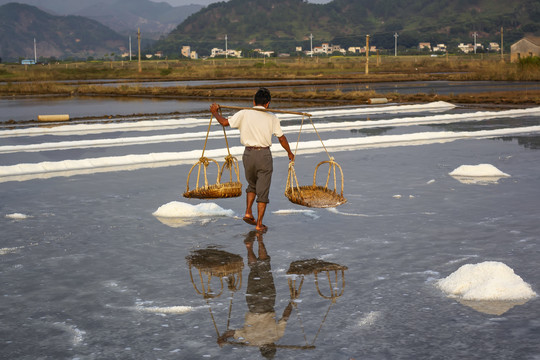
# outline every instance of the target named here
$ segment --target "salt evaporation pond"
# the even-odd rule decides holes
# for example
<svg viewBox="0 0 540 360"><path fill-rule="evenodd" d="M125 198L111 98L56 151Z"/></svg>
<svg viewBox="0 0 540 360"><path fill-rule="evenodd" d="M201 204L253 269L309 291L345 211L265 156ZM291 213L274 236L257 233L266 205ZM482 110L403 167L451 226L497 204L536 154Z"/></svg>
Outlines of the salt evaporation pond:
<svg viewBox="0 0 540 360"><path fill-rule="evenodd" d="M497 113L467 110L448 104L437 104L432 108L367 107L328 110L313 117L329 150L344 170L346 204L334 209L307 209L290 203L283 194L287 170L286 156L275 148L273 187L265 222L271 229L260 238L249 231L253 229L242 221L244 198L206 201L182 198L188 170L200 155L208 118L176 119L150 127L114 129L105 123L93 128L37 128L33 134L12 130L0 132L0 222L3 236L0 245L0 270L3 282L0 306L0 334L3 359L98 359L105 358L140 359L256 359L273 352L276 359L406 359L429 358L454 359L532 359L540 356L538 288L540 170L538 108L516 109ZM517 275L532 293L501 299L507 307L500 307L491 296L470 298L449 294L438 285L457 272L457 285L480 279L474 272L458 272L479 264L503 271L488 271L503 293L522 294L513 287ZM239 339L219 337L233 330L241 330L253 317L248 310L255 305L288 320L275 327L275 346L247 346ZM326 157L314 132L303 133L295 166L301 182L310 183L314 166ZM266 249L272 271L250 276L249 257L265 255L260 250ZM216 127L209 141L209 155L223 161L226 150ZM264 289L275 289L275 303L270 305L251 291L254 281L264 281ZM299 124L298 117L281 121L291 144L295 144ZM476 180L503 173L496 181L484 183L464 182L449 174L461 167L460 175ZM231 151L239 156L238 136L230 130ZM494 294L489 281L480 294Z"/></svg>

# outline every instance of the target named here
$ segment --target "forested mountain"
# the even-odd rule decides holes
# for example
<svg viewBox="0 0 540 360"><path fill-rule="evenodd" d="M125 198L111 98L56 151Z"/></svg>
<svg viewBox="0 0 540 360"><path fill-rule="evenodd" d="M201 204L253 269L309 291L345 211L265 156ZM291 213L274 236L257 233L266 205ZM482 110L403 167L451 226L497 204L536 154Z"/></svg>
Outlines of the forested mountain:
<svg viewBox="0 0 540 360"><path fill-rule="evenodd" d="M509 42L520 38L527 33L538 33L540 29L540 1L535 0L334 0L327 4L321 5L308 3L303 0L278 0L268 1L246 0L231 0L213 4L192 15L171 32L167 38L154 46L168 52L178 52L180 45L190 45L203 54L215 45L224 48L227 33L229 48L269 47L276 50L290 51L297 45L308 46L310 33L317 43L331 42L346 46L360 46L365 44L365 35L371 34L370 43L380 48L394 48L394 33L398 32L400 45L407 47L416 45L420 42L445 43L471 42L473 32L477 32L479 41L499 41L501 26L505 29L505 37Z"/></svg>
<svg viewBox="0 0 540 360"><path fill-rule="evenodd" d="M78 16L54 16L32 6L14 3L0 6L0 57L6 60L17 59L21 57L34 58L34 38L36 39L38 56L49 57L61 57L72 56L76 57L101 56L105 53L113 52L118 53L128 47L127 39L97 21Z"/></svg>
<svg viewBox="0 0 540 360"><path fill-rule="evenodd" d="M124 35L133 34L140 28L145 38L156 39L167 34L190 15L202 9L203 5L189 5L172 7L169 3L146 0L34 0L0 0L0 5L16 1L17 2L35 6L48 13L55 15L79 15L96 20L116 31Z"/></svg>
<svg viewBox="0 0 540 360"><path fill-rule="evenodd" d="M118 0L109 2L96 4L80 10L75 13L98 21L118 32L124 34L134 33L139 28L146 38L158 39L162 35L166 35L186 19L190 15L202 9L202 5L189 5L177 7L173 7L167 3L163 2L157 3L147 0Z"/></svg>

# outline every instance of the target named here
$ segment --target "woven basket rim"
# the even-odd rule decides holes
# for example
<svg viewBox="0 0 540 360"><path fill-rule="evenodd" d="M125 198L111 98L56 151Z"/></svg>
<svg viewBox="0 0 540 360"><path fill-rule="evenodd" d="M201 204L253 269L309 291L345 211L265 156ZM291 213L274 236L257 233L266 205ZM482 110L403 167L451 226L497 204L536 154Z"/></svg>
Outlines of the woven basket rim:
<svg viewBox="0 0 540 360"><path fill-rule="evenodd" d="M242 193L242 182L233 182L231 181L226 183L213 184L208 186L201 187L184 192L183 196L189 198L193 197L196 198L210 198L233 197L239 197Z"/></svg>
<svg viewBox="0 0 540 360"><path fill-rule="evenodd" d="M347 202L347 199L343 195L339 194L334 190L331 190L325 187L317 185L304 185L294 189L300 189L300 192L296 191L293 191L288 187L284 195L292 202L301 205L309 207L333 207L341 205ZM305 200L305 196L302 196L302 191L321 192L326 194L331 195L334 201L321 204L314 204L309 202Z"/></svg>

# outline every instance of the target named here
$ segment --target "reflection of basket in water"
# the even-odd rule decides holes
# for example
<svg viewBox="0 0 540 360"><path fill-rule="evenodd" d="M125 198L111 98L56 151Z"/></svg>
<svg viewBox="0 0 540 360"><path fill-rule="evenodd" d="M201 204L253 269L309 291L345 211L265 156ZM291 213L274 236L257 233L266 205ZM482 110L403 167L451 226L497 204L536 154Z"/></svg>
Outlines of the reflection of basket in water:
<svg viewBox="0 0 540 360"><path fill-rule="evenodd" d="M242 270L244 266L243 260L241 256L216 249L209 248L195 251L186 258L189 268L191 281L196 291L205 298L212 298L219 297L222 293L224 289L223 278L227 277L228 290L235 291L241 288L242 280ZM211 289L211 281L213 277L219 278L221 288L217 293ZM200 289L193 278L192 268L198 269Z"/></svg>
<svg viewBox="0 0 540 360"><path fill-rule="evenodd" d="M300 283L297 287L295 278L290 278L288 279L291 298L296 300L300 294L301 289L305 276L312 274L314 274L316 287L319 295L324 298L334 301L343 294L345 287L345 278L344 271L348 269L346 266L328 262L317 259L309 259L296 261L291 264L287 272L287 275L296 275L300 276ZM319 274L322 273L326 275L329 285L329 294L321 292L319 285ZM338 286L339 275L341 275L341 287ZM332 279L331 272L334 274Z"/></svg>
<svg viewBox="0 0 540 360"><path fill-rule="evenodd" d="M197 293L201 294L206 301L212 321L219 339L220 333L210 305L210 300L220 297L224 290L224 286L223 279L226 278L228 288L231 293L229 307L227 323L227 330L229 329L234 293L240 289L242 285L242 272L244 265L242 256L213 248L207 248L194 251L186 258L189 268L191 281ZM219 278L220 288L218 292L213 291L211 287L213 278ZM194 280L192 269L194 267L198 270L199 278L199 287Z"/></svg>
<svg viewBox="0 0 540 360"><path fill-rule="evenodd" d="M290 298L294 307L298 309L298 318L307 345L307 338L299 308L302 301L299 300L301 290L305 277L313 274L315 278L315 282L318 294L325 299L330 300L328 308L311 343L313 347L332 307L336 303L337 299L343 295L345 287L344 271L349 269L345 266L316 259L308 259L292 262L287 272L290 294ZM326 274L328 279L329 295L326 291L324 295L320 289L319 284L319 274ZM341 287L338 286L338 274L341 274ZM310 316L315 313L312 308L309 312ZM335 279L332 279L331 272L335 273Z"/></svg>
<svg viewBox="0 0 540 360"><path fill-rule="evenodd" d="M300 260L292 262L287 272L288 275L308 275L324 271L334 271L338 270L343 271L348 269L347 266L341 265L334 263L328 262L318 259L310 259L306 260Z"/></svg>
<svg viewBox="0 0 540 360"><path fill-rule="evenodd" d="M292 202L302 206L322 208L338 206L347 202L347 201L343 195L343 190L344 182L342 168L332 158L328 161L322 161L315 168L312 185L299 186L293 163L290 164L286 187L285 196ZM321 186L316 185L316 177L319 166L326 163L329 163L329 170L325 185ZM339 193L337 191L336 166L339 169L341 177L341 189ZM333 174L334 184L334 189L332 190L328 188L329 181L332 174Z"/></svg>

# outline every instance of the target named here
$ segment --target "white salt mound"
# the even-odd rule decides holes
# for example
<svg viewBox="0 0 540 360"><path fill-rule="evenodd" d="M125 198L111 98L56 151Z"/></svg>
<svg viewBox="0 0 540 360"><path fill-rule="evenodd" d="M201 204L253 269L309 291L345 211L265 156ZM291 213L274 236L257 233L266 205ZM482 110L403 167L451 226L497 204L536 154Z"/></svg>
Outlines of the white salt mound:
<svg viewBox="0 0 540 360"><path fill-rule="evenodd" d="M510 175L503 172L498 169L494 166L490 164L481 164L477 165L462 165L452 171L449 175L453 176L476 177L510 177Z"/></svg>
<svg viewBox="0 0 540 360"><path fill-rule="evenodd" d="M536 296L530 285L526 283L508 266L500 262L489 261L477 264L467 264L462 266L456 271L446 278L442 279L437 282L438 287L449 295L457 297L463 300L486 301L507 301L523 299L529 299Z"/></svg>
<svg viewBox="0 0 540 360"><path fill-rule="evenodd" d="M159 207L153 214L155 217L174 218L186 218L201 217L224 216L234 216L234 211L229 209L224 209L214 203L202 203L197 205L193 205L186 203L177 201L173 201Z"/></svg>
<svg viewBox="0 0 540 360"><path fill-rule="evenodd" d="M22 220L28 218L28 215L23 214L19 213L11 213L13 214L9 214L5 215L6 218L18 220Z"/></svg>
<svg viewBox="0 0 540 360"><path fill-rule="evenodd" d="M192 307L188 306L172 306L170 307L151 307L145 308L143 307L139 309L146 312L158 313L171 314L183 314L192 311Z"/></svg>
<svg viewBox="0 0 540 360"><path fill-rule="evenodd" d="M281 209L283 210L278 210L273 212L274 214L281 215L301 214L315 219L320 218L314 210L309 210L289 209Z"/></svg>

